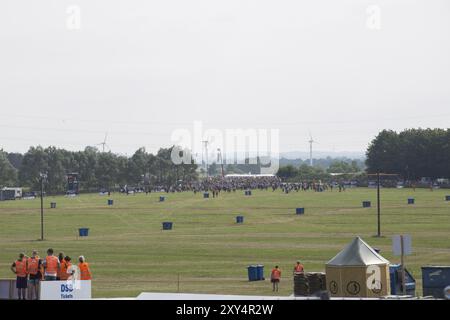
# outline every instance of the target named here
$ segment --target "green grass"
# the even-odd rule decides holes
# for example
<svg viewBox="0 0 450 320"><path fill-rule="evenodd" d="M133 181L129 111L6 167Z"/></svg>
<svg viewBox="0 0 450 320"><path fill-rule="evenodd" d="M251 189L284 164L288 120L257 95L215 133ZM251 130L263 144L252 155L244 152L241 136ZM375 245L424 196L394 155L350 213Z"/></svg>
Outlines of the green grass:
<svg viewBox="0 0 450 320"><path fill-rule="evenodd" d="M75 198L49 197L45 199L45 241L40 241L40 203L38 199L0 202L0 278L13 278L9 267L19 252L38 249L42 256L48 247L53 247L56 252L62 251L74 258L83 253L90 263L93 274L93 297L113 297L136 296L142 291L157 292L178 292L178 274L180 278L180 292L272 295L269 281L247 282L247 268L248 264L265 264L266 278L273 265L278 264L284 272L279 295L290 295L292 291L291 271L296 260L301 258L307 271L323 271L325 263L344 247L354 237L358 235L371 245L380 248L382 255L393 263L400 262L391 252L391 236L400 233L413 235L413 254L406 259L407 266L418 282L417 293L421 294L421 265L450 265L450 203L444 200L450 190L436 190L382 189L382 238L376 238L376 193L374 189L359 188L341 192L303 192L284 194L279 191L254 191L252 197L245 197L241 191L228 194L222 193L219 198L204 199L200 193L168 194L165 203L158 202L159 194L129 196L113 194L114 206L106 206L108 197L91 194ZM90 227L90 236L83 239L77 239L78 227ZM174 230L161 231L162 221L174 221ZM305 216L295 216L295 207L305 206ZM235 224L235 215L244 215L244 225ZM362 200L372 200L372 208L361 208ZM408 196L414 196L416 205L406 205ZM57 209L48 209L53 201L57 203Z"/></svg>

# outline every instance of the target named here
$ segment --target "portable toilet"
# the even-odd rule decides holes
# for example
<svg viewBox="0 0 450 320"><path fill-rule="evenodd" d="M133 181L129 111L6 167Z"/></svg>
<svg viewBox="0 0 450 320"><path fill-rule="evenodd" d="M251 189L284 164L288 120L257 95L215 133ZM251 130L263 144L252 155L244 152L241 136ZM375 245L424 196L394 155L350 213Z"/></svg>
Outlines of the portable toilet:
<svg viewBox="0 0 450 320"><path fill-rule="evenodd" d="M379 297L389 295L389 261L384 258L359 237L357 237L340 252L336 256L326 263L326 274L327 288L331 295L337 297Z"/></svg>
<svg viewBox="0 0 450 320"><path fill-rule="evenodd" d="M256 266L257 270L257 279L260 280L265 280L264 275L264 265L258 265Z"/></svg>
<svg viewBox="0 0 450 320"><path fill-rule="evenodd" d="M296 208L296 213L297 215L304 214L305 210L303 207L301 208Z"/></svg>
<svg viewBox="0 0 450 320"><path fill-rule="evenodd" d="M248 280L251 281L257 281L258 279L258 275L257 266L255 265L251 265L247 267L248 271Z"/></svg>
<svg viewBox="0 0 450 320"><path fill-rule="evenodd" d="M408 202L406 203L410 204L414 204L415 200L414 198L408 198Z"/></svg>

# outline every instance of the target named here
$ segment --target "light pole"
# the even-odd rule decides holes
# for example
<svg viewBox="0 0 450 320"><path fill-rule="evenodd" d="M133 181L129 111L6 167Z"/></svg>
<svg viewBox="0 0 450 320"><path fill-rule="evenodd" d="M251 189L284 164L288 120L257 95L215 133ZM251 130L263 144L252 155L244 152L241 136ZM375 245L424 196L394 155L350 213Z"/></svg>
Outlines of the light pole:
<svg viewBox="0 0 450 320"><path fill-rule="evenodd" d="M218 154L218 163L220 160L221 168L221 173L223 179L224 176L224 167L222 155L221 150L220 148L217 148Z"/></svg>
<svg viewBox="0 0 450 320"><path fill-rule="evenodd" d="M40 173L40 189L41 207L41 241L45 240L44 239L44 214L43 201L44 183L44 182L47 178L47 174L45 173Z"/></svg>
<svg viewBox="0 0 450 320"><path fill-rule="evenodd" d="M203 140L205 141L202 141L204 145L205 153L205 157L206 163L205 167L206 171L206 176L207 180L209 176L208 169L208 145L209 141L207 140Z"/></svg>

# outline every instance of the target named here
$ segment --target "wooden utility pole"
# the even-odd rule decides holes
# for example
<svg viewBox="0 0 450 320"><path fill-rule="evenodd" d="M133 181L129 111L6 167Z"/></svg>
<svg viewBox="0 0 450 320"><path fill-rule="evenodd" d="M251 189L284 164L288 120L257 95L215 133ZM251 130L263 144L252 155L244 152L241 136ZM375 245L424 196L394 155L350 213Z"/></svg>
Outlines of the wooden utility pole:
<svg viewBox="0 0 450 320"><path fill-rule="evenodd" d="M404 239L403 235L400 235L401 249L401 272L402 294L405 295L406 295L406 284L405 273L404 258L405 252Z"/></svg>
<svg viewBox="0 0 450 320"><path fill-rule="evenodd" d="M40 173L40 191L41 209L41 241L45 240L44 239L44 215L43 200L44 186L44 182L47 177L47 174L43 173Z"/></svg>
<svg viewBox="0 0 450 320"><path fill-rule="evenodd" d="M368 173L368 176L376 176L377 182L377 237L381 237L381 198L380 194L381 182L381 176L398 176L397 174L393 174L381 173L379 171L376 173Z"/></svg>
<svg viewBox="0 0 450 320"><path fill-rule="evenodd" d="M380 174L381 173L377 172L377 236L380 237L381 237L381 216L380 199Z"/></svg>

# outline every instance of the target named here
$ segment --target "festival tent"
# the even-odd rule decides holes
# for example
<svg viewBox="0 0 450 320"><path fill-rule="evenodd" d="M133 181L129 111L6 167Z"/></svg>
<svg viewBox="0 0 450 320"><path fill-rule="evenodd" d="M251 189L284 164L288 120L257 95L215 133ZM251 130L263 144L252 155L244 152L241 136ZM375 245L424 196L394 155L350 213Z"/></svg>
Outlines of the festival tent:
<svg viewBox="0 0 450 320"><path fill-rule="evenodd" d="M337 297L377 297L389 295L390 280L389 279L389 261L384 258L359 237L357 237L333 258L326 263L326 274L327 288L331 295Z"/></svg>

